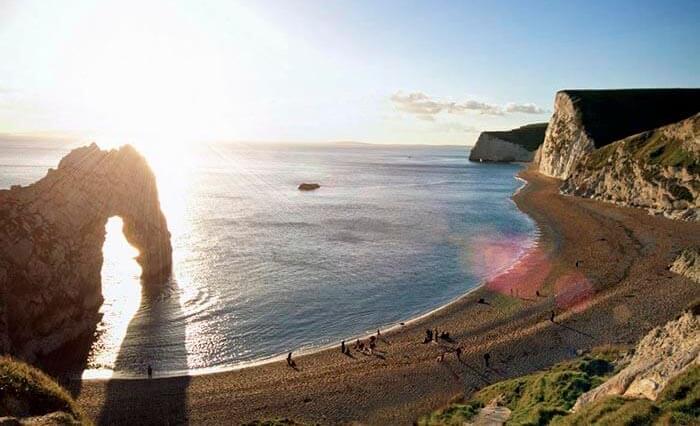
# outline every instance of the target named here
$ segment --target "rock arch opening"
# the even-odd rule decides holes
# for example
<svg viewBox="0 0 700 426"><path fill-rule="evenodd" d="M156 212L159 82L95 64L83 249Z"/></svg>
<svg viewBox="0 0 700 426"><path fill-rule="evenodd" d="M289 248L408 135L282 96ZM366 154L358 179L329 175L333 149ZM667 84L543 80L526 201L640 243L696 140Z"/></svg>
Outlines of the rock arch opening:
<svg viewBox="0 0 700 426"><path fill-rule="evenodd" d="M105 227L110 217L119 216L123 221L123 233L127 241L140 251L136 259L141 268L140 282L143 290L156 291L164 287L170 277L172 266L172 249L166 220L161 210L155 177L145 159L132 147L127 145L117 150L103 151L94 144L72 151L60 161L57 169L50 169L46 176L32 185L0 191L0 294L5 295L1 309L0 349L31 361L38 356L44 355L87 333L93 332L99 321L99 310L103 301L101 281Z"/></svg>
<svg viewBox="0 0 700 426"><path fill-rule="evenodd" d="M97 327L96 340L92 346L100 350L92 350L88 364L101 369L110 369L114 366L119 349L126 335L129 323L137 312L142 300L142 287L140 280L142 269L136 260L140 252L128 242L123 232L123 219L117 215L109 218L105 227L105 240L102 248L103 260L101 272L101 285L103 301L99 311L101 319Z"/></svg>

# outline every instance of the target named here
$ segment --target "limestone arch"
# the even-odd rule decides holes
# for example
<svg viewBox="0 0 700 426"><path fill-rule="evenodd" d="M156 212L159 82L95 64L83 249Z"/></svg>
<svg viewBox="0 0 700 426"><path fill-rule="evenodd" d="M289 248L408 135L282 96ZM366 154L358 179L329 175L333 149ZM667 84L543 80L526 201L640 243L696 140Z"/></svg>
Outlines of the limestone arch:
<svg viewBox="0 0 700 426"><path fill-rule="evenodd" d="M57 169L50 169L46 177L27 187L16 186L0 192L0 345L2 350L31 360L38 355L46 354L94 328L98 320L97 313L102 303L101 274L106 222L112 216L122 217L123 232L128 242L140 251L137 261L142 269L142 282L145 290L159 290L167 281L172 271L172 250L166 218L161 211L155 177L143 156L129 145L107 152L92 144L72 151L61 160Z"/></svg>

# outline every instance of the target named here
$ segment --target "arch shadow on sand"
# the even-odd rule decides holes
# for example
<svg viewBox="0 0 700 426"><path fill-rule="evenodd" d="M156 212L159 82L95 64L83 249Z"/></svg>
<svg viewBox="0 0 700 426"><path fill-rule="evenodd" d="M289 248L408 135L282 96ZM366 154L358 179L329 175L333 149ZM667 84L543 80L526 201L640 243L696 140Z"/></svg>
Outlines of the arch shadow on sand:
<svg viewBox="0 0 700 426"><path fill-rule="evenodd" d="M97 420L97 424L187 424L187 390L190 380L189 376L169 377L160 377L159 360L166 354L169 361L168 370L186 372L188 368L186 344L186 324L179 298L179 286L172 279L165 288L155 293L144 291L139 309L129 325L115 362L114 369L118 378L110 380L106 385L105 400ZM153 379L147 379L147 368L149 364L153 367Z"/></svg>

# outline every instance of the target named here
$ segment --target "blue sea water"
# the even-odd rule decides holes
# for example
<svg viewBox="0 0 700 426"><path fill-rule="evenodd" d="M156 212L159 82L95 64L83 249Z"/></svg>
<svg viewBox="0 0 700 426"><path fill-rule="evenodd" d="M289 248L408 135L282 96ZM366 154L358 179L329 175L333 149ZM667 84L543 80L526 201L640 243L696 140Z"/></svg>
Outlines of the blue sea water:
<svg viewBox="0 0 700 426"><path fill-rule="evenodd" d="M388 146L349 144L319 145L223 144L201 147L190 156L178 179L163 178L156 167L162 203L173 235L174 276L167 292L156 297L140 296L138 277L139 271L120 233L118 220L108 224L103 271L104 313L89 361L91 371L115 371L121 375L142 374L146 364L153 364L158 372L174 373L240 365L296 350L314 348L402 322L446 304L509 265L533 243L536 232L533 222L516 208L510 197L521 184L514 176L522 166L470 163L466 147ZM67 145L39 147L18 143L0 145L0 188L29 183L43 176L69 150ZM322 188L308 193L296 190L300 182L319 182ZM501 256L483 257L483 252L495 247Z"/></svg>

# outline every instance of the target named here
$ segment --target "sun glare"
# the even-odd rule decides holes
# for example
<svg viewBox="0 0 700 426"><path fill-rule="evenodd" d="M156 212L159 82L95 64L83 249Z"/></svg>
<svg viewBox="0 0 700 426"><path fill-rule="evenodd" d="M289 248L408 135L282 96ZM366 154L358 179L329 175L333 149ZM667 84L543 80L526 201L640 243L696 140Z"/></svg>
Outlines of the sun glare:
<svg viewBox="0 0 700 426"><path fill-rule="evenodd" d="M140 281L141 269L135 258L140 252L128 243L122 231L123 225L122 219L116 216L109 219L106 228L105 242L103 246L102 291L104 302L101 308L102 320L98 325L98 340L94 346L100 350L95 350L90 361L92 368L84 373L83 377L110 377L120 346L126 335L130 320L134 317L141 303L141 288Z"/></svg>

